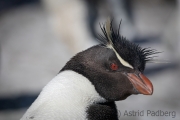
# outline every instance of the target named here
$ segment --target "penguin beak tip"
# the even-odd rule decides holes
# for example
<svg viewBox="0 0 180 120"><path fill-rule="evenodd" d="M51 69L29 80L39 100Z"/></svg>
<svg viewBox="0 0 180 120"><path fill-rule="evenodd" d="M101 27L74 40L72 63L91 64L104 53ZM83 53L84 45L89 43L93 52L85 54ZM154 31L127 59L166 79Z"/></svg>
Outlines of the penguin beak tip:
<svg viewBox="0 0 180 120"><path fill-rule="evenodd" d="M132 73L127 73L127 76L130 81L135 89L136 89L139 94L150 95L154 94L153 93L153 86L151 82L146 76L141 73L137 75L138 74Z"/></svg>

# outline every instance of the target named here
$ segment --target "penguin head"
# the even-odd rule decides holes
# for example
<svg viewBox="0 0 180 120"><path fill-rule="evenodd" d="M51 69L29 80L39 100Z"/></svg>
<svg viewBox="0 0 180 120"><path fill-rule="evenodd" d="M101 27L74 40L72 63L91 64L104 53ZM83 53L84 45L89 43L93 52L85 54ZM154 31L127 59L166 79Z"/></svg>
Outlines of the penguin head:
<svg viewBox="0 0 180 120"><path fill-rule="evenodd" d="M153 86L149 79L143 74L144 68L145 70L145 65L147 61L151 60L150 55L157 53L156 52L147 48L141 48L140 46L130 42L123 37L119 33L119 29L115 31L112 27L112 22L101 27L104 35L100 35L99 39L102 44L97 45L90 48L84 51L79 53L70 60L64 67L61 71L72 70L86 77L94 86L99 95L106 99L108 101L113 101L124 100L129 96L133 94L138 94L151 95L153 92Z"/></svg>

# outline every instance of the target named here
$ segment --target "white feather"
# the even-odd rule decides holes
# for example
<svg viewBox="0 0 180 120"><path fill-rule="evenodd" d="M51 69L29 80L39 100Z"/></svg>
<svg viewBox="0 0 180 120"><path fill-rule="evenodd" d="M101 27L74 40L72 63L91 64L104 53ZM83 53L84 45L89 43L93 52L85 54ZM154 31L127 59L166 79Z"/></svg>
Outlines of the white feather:
<svg viewBox="0 0 180 120"><path fill-rule="evenodd" d="M73 71L64 71L59 74L46 85L38 97L30 107L21 119L22 120L86 120L86 110L88 106L94 103L99 102L103 102L106 100L100 96L96 91L94 87L90 81L85 77Z"/></svg>

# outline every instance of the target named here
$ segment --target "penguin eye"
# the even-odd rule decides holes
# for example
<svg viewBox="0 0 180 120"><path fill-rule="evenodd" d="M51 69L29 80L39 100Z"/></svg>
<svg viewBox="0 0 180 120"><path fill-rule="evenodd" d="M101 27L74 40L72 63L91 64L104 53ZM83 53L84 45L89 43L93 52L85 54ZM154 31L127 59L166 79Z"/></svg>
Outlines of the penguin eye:
<svg viewBox="0 0 180 120"><path fill-rule="evenodd" d="M114 63L111 63L110 66L111 70L116 71L118 69L118 65Z"/></svg>

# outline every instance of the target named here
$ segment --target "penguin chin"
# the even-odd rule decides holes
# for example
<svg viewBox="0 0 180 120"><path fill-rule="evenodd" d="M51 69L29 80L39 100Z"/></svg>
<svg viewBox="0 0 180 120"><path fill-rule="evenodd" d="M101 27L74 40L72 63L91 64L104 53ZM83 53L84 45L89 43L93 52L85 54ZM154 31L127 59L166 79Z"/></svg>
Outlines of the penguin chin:
<svg viewBox="0 0 180 120"><path fill-rule="evenodd" d="M120 101L124 100L130 96L131 95L133 94L129 93L126 93L128 94L125 94L119 98L113 99L108 99L107 101L109 102Z"/></svg>
<svg viewBox="0 0 180 120"><path fill-rule="evenodd" d="M117 101L119 101L124 100L131 95L133 94L128 93L130 94L126 94Z"/></svg>
<svg viewBox="0 0 180 120"><path fill-rule="evenodd" d="M134 90L129 93L124 94L118 101L120 101L124 100L130 96L133 95L138 95L139 93L136 89L132 89Z"/></svg>

